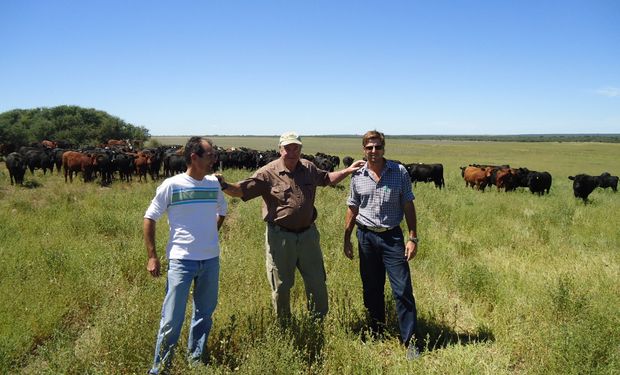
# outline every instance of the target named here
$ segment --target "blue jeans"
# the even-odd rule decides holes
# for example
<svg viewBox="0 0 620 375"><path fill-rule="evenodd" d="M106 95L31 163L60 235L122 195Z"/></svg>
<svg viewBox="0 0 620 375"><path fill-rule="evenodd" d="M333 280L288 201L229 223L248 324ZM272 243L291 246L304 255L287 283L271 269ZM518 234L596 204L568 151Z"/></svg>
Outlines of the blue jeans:
<svg viewBox="0 0 620 375"><path fill-rule="evenodd" d="M384 289L386 271L390 281L393 297L395 299L401 338L402 342L407 345L414 334L416 323L416 308L413 294L409 264L406 260L403 235L401 228L397 227L392 230L380 233L376 233L366 229L357 228L357 236L359 245L360 271L363 287L364 304L368 311L371 319L371 330L380 332L385 322L385 312Z"/></svg>
<svg viewBox="0 0 620 375"><path fill-rule="evenodd" d="M219 274L219 257L199 261L172 259L169 262L167 278L166 295L163 303L161 320L156 343L154 359L150 374L159 374L165 371L170 366L176 345L179 338L185 315L186 306L192 282L194 283L193 298L193 310L188 342L188 356L190 361L200 361L212 324L212 315L217 305Z"/></svg>

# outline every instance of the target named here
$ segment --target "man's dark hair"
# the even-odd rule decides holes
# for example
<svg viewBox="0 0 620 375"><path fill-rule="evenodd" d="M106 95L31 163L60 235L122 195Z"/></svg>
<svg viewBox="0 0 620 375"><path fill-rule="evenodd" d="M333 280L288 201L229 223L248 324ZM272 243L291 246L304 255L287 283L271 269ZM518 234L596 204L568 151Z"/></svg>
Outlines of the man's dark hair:
<svg viewBox="0 0 620 375"><path fill-rule="evenodd" d="M192 136L188 141L185 146L184 151L184 156L187 167L191 164L191 154L195 152L198 156L202 157L205 151L202 146L202 141L206 141L213 148L213 143L211 139L197 136Z"/></svg>

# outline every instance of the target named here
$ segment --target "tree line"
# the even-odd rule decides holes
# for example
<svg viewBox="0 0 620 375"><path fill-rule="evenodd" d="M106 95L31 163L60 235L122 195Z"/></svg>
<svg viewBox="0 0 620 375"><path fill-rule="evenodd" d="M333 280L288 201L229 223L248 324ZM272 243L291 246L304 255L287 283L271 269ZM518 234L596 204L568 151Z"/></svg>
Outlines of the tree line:
<svg viewBox="0 0 620 375"><path fill-rule="evenodd" d="M17 109L5 112L0 114L0 144L12 144L18 147L46 140L56 141L61 140L76 147L103 144L110 139L128 139L145 141L150 138L149 130L144 127L132 125L117 117L111 115L103 111L90 108L63 105L51 108Z"/></svg>

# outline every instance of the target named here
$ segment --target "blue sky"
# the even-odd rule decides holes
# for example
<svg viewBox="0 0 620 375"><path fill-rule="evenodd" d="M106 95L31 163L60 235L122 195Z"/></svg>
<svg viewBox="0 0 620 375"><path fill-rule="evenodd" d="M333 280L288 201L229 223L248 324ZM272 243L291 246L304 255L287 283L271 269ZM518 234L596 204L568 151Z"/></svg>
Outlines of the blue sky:
<svg viewBox="0 0 620 375"><path fill-rule="evenodd" d="M391 134L479 134L620 133L620 0L459 1L323 0L116 1L3 0L0 4L0 112L18 108L50 107L67 104L103 110L130 123L148 128L152 135L278 134L291 129L303 134L361 134L372 128Z"/></svg>

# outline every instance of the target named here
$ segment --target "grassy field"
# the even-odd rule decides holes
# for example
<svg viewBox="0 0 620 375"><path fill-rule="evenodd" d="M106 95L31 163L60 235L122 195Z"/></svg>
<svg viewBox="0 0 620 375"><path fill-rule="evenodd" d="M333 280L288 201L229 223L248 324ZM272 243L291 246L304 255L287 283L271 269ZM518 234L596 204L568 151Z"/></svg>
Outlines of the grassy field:
<svg viewBox="0 0 620 375"><path fill-rule="evenodd" d="M305 315L303 283L298 279L292 293L295 322L284 332L274 325L264 267L264 226L260 219L260 201L229 200L229 214L221 233L222 256L220 299L208 345L211 357L209 367L188 368L184 360L185 330L174 365L175 373L202 374L444 374L448 373L471 374L616 374L620 372L620 209L620 195L609 190L595 190L588 205L573 197L569 174L620 173L620 144L416 141L388 139L386 156L404 162L441 162L445 165L446 189L440 191L427 183L414 186L421 242L418 256L411 263L419 321L417 332L424 353L418 361L408 363L398 342L393 302L387 291L389 330L382 340L365 340L366 326L357 261L349 261L342 253L342 235L348 179L338 188L318 189L318 222L328 278L331 311L322 326L314 323ZM62 177L27 172L28 188L10 186L7 172L2 162L0 174L0 373L144 374L150 365L165 283L165 278L152 279L145 269L146 256L141 233L142 216L158 183L114 183L109 189L79 181L66 185ZM526 191L499 193L493 189L483 193L464 187L458 167L473 162L503 164L550 172L554 178L550 196L537 197ZM303 151L362 157L360 139L305 137ZM274 149L278 138L248 137L214 137L216 145ZM158 226L158 252L163 255L167 232L165 219ZM225 170L226 180L237 181L252 172ZM184 143L187 138L159 138L165 144Z"/></svg>

